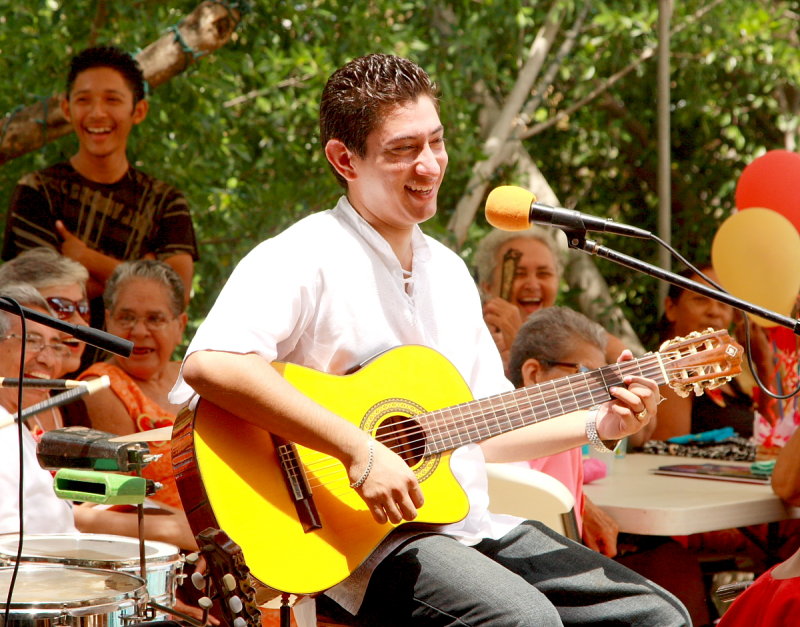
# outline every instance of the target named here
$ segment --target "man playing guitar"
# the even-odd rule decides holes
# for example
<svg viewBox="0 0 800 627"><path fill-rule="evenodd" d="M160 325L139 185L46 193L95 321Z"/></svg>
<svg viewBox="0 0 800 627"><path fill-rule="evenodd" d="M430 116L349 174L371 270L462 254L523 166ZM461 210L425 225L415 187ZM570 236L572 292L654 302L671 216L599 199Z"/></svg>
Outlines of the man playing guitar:
<svg viewBox="0 0 800 627"><path fill-rule="evenodd" d="M309 216L256 248L238 265L190 346L171 402L185 402L194 393L247 422L339 461L347 472L343 490L358 495L377 526L386 527L386 539L346 578L317 601L360 625L689 625L688 614L677 599L635 573L533 522L489 513L484 461L524 460L591 443L600 447L638 431L656 412L659 388L649 377L624 375L597 409L537 424L456 448L447 462L470 499L467 516L453 525L392 527L415 519L426 506L423 482L405 460L372 434L296 390L270 363L277 359L341 376L375 355L404 344L435 348L458 370L475 399L510 390L496 347L482 318L479 297L467 268L456 254L422 232L418 225L434 215L448 159L435 89L426 73L410 61L376 53L352 61L333 73L323 92L320 114L321 143L335 176L346 190L334 209ZM419 370L420 385L435 388L437 382ZM408 377L413 364L398 374Z"/></svg>

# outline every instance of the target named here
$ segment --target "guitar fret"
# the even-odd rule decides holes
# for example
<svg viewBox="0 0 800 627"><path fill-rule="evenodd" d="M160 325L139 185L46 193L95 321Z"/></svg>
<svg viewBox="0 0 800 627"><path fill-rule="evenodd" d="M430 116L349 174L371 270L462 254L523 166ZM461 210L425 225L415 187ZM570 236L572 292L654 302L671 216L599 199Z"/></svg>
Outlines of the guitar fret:
<svg viewBox="0 0 800 627"><path fill-rule="evenodd" d="M459 413L461 417L461 421L462 427L457 429L457 433L460 441L465 444L471 441L476 441L480 434L476 431L472 437L470 437L470 430L476 426L474 418L470 415L465 418L463 410L464 405L459 405Z"/></svg>
<svg viewBox="0 0 800 627"><path fill-rule="evenodd" d="M424 422L427 424L432 425L436 428L436 441L443 442L445 437L447 437L447 433L443 432L441 424L435 420L426 419ZM433 440L428 440L428 448L429 450L433 448ZM435 452L439 452L446 449L440 449L436 451L432 451L428 454ZM426 431L430 432L430 429L426 429Z"/></svg>
<svg viewBox="0 0 800 627"><path fill-rule="evenodd" d="M503 411L496 409L495 412L495 416L501 415L505 422L506 426L501 425L500 421L497 419L497 428L499 433L514 429L514 414L513 414L507 410ZM512 393L517 411L517 415L520 411L519 402L518 403L519 394Z"/></svg>
<svg viewBox="0 0 800 627"><path fill-rule="evenodd" d="M508 415L509 431L525 425L525 421L523 417L524 413L535 414L534 410L534 406L526 389L522 389L514 392L512 395L514 399L516 411L513 415L509 413ZM521 398L523 401L522 405L519 403Z"/></svg>
<svg viewBox="0 0 800 627"><path fill-rule="evenodd" d="M470 421L470 428L469 433L473 433L477 442L488 437L489 433L486 428L486 424L481 420L480 423L472 413L469 417Z"/></svg>
<svg viewBox="0 0 800 627"><path fill-rule="evenodd" d="M582 395L587 395L590 403L590 406L596 404L592 388L590 376L591 373L582 372L575 375L578 377L583 379L582 385L584 390ZM576 397L575 401L576 403L576 409L583 407Z"/></svg>
<svg viewBox="0 0 800 627"><path fill-rule="evenodd" d="M570 384L569 389L572 395L573 401L573 409L568 411L572 411L576 409L580 406L580 404L577 397L575 393L575 387L571 385ZM581 378L579 377L571 377L573 376L569 377L570 380L574 378Z"/></svg>
<svg viewBox="0 0 800 627"><path fill-rule="evenodd" d="M450 428L448 423L453 423L453 412L455 408L451 408L450 410L441 410L435 413L445 417L445 421L443 425L445 436L447 439L447 446L443 446L440 450L449 450L457 447L458 443L453 438L454 433ZM444 440L442 440L442 444L444 444Z"/></svg>
<svg viewBox="0 0 800 627"><path fill-rule="evenodd" d="M547 408L548 415L554 416L557 415L561 415L565 413L559 397L555 383L552 381L548 381L550 382L546 382L549 386L553 388L555 398L553 402L553 400L546 401L545 404Z"/></svg>
<svg viewBox="0 0 800 627"><path fill-rule="evenodd" d="M608 367L614 372L615 378L612 382L610 387L622 386L624 385L623 380L623 375L621 371L621 366L618 364L612 364Z"/></svg>
<svg viewBox="0 0 800 627"><path fill-rule="evenodd" d="M487 438L495 434L503 432L500 422L501 418L505 416L507 412L502 412L490 401L484 399L479 402L479 406L481 410L481 414L485 417L484 428Z"/></svg>

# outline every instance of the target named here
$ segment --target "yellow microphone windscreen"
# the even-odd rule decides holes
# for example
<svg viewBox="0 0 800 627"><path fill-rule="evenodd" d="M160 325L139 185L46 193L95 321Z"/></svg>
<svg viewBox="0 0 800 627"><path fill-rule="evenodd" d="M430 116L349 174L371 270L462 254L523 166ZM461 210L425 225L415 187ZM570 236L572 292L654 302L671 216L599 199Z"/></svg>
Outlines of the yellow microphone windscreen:
<svg viewBox="0 0 800 627"><path fill-rule="evenodd" d="M531 205L536 199L535 195L528 190L515 186L500 186L491 191L486 199L485 212L487 221L496 228L507 231L520 231L530 228L529 216Z"/></svg>

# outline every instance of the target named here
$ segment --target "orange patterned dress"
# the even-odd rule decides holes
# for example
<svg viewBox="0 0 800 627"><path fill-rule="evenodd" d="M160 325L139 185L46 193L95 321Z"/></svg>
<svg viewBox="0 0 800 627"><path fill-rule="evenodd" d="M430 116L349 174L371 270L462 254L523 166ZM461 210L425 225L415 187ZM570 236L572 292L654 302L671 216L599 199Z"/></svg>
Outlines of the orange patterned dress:
<svg viewBox="0 0 800 627"><path fill-rule="evenodd" d="M108 375L110 379L110 389L116 395L126 408L130 416L136 432L146 431L174 424L175 415L165 410L144 394L133 379L121 368L105 362L97 362L84 371L77 379L82 380ZM143 477L160 482L164 486L151 497L154 500L176 508L182 509L181 503L172 469L171 450L170 443L148 443L151 454L162 454L159 459L147 465L142 471Z"/></svg>

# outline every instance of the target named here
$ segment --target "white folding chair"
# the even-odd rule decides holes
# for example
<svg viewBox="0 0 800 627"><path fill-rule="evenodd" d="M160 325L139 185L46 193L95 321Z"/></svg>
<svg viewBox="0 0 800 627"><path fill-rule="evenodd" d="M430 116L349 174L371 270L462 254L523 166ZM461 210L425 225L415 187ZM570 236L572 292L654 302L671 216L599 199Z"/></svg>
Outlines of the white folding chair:
<svg viewBox="0 0 800 627"><path fill-rule="evenodd" d="M566 486L557 479L540 471L516 465L499 463L488 463L487 468L489 485L490 507L493 512L514 515L541 522L555 531L573 540L581 542L574 510L575 504L574 496Z"/></svg>

